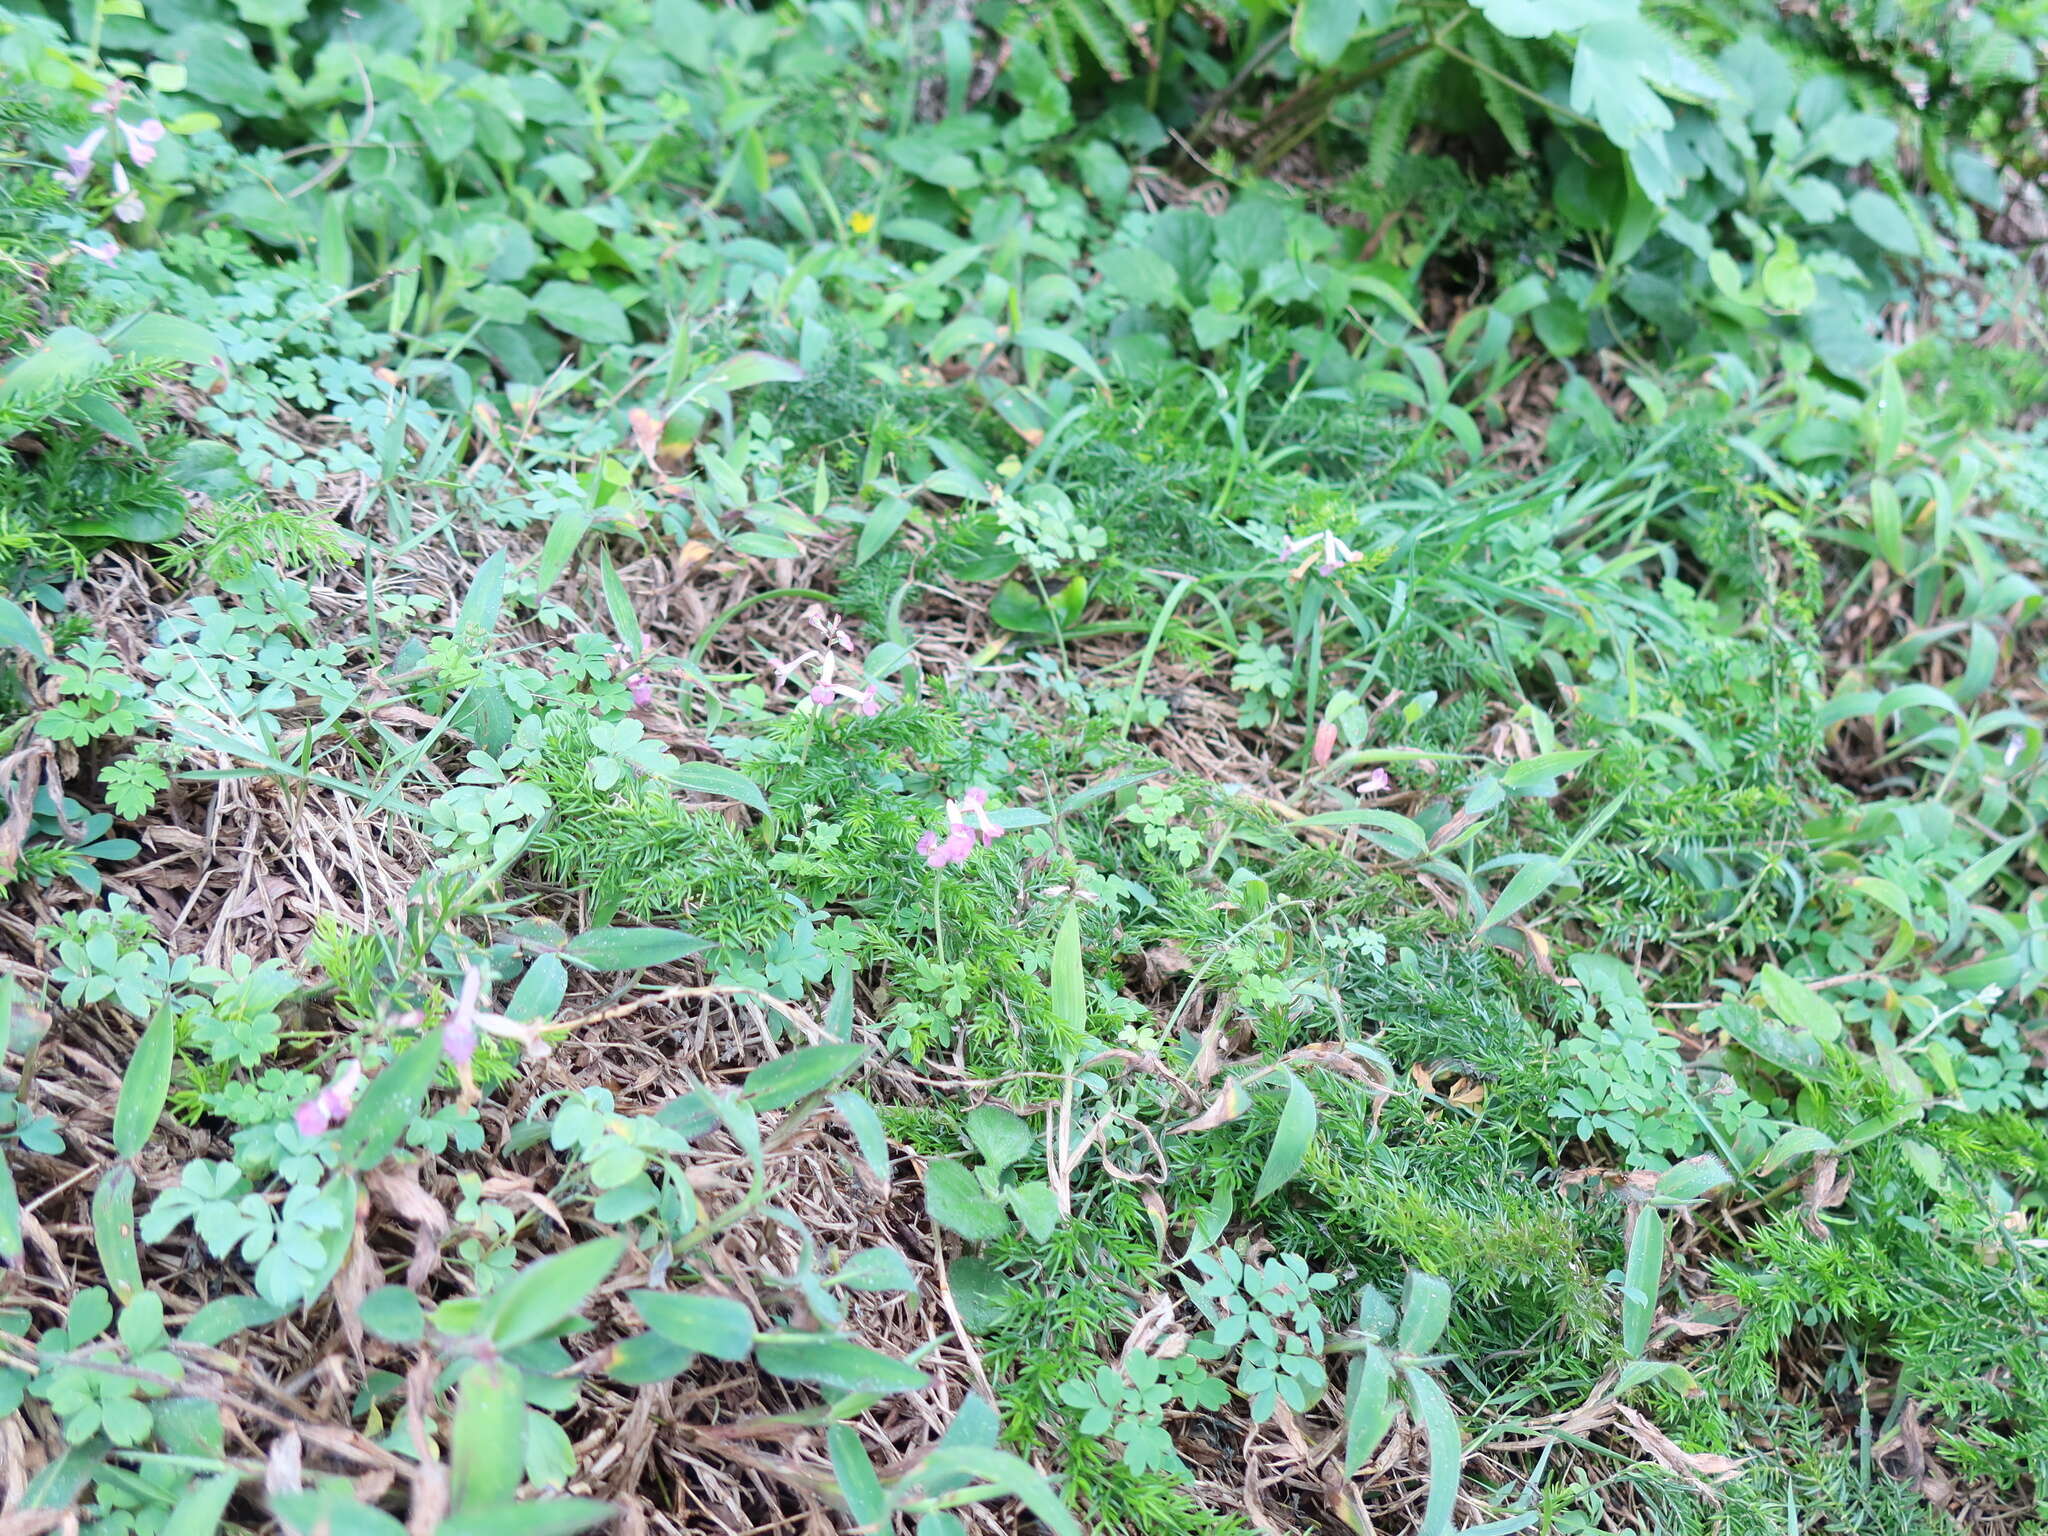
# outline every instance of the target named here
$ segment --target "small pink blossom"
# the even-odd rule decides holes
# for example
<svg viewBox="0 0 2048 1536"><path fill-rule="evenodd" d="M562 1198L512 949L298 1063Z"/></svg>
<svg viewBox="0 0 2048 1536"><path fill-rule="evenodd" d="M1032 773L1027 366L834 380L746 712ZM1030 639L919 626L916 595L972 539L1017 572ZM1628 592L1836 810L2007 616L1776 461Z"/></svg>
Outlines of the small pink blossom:
<svg viewBox="0 0 2048 1536"><path fill-rule="evenodd" d="M99 127L77 144L63 146L67 164L65 170L55 173L55 180L75 190L82 186L92 168L98 146L105 139L107 130Z"/></svg>
<svg viewBox="0 0 2048 1536"><path fill-rule="evenodd" d="M129 157L137 167L148 166L157 155L157 144L164 138L165 128L159 119L152 117L132 125L124 121L117 124L126 143Z"/></svg>
<svg viewBox="0 0 2048 1536"><path fill-rule="evenodd" d="M120 246L110 238L106 238L97 243L89 243L77 240L71 242L72 248L82 254L100 262L111 265L115 262L120 252Z"/></svg>
<svg viewBox="0 0 2048 1536"><path fill-rule="evenodd" d="M112 211L115 218L123 223L135 223L143 218L145 209L140 196L131 188L124 166L117 160L113 166L114 188L119 197Z"/></svg>
<svg viewBox="0 0 2048 1536"><path fill-rule="evenodd" d="M111 118L117 113L121 104L131 89L128 82L120 80L110 82L104 97L90 108L93 113Z"/></svg>
<svg viewBox="0 0 2048 1536"><path fill-rule="evenodd" d="M827 682L820 682L810 689L807 696L811 703L821 708L831 705L837 697L834 687Z"/></svg>
<svg viewBox="0 0 2048 1536"><path fill-rule="evenodd" d="M966 862L977 846L974 835L965 825L956 823L950 825L943 839L937 832L928 832L918 841L917 850L924 858L929 867L936 870L951 864Z"/></svg>
<svg viewBox="0 0 2048 1536"><path fill-rule="evenodd" d="M860 716L870 718L877 716L881 708L877 687L871 683L865 688L847 695Z"/></svg>
<svg viewBox="0 0 2048 1536"><path fill-rule="evenodd" d="M1315 735L1312 756L1313 764L1318 767L1327 766L1331 759L1337 742L1338 730L1335 722L1326 719L1319 725Z"/></svg>
<svg viewBox="0 0 2048 1536"><path fill-rule="evenodd" d="M993 843L1005 831L987 816L988 790L974 786L959 799L945 801L946 833L927 832L918 841L917 850L931 868L936 869L957 863L964 863L978 847Z"/></svg>
<svg viewBox="0 0 2048 1536"><path fill-rule="evenodd" d="M1384 767L1372 769L1357 785L1356 792L1362 796L1378 795L1387 792L1391 786L1391 780Z"/></svg>
<svg viewBox="0 0 2048 1536"><path fill-rule="evenodd" d="M1299 581L1313 565L1321 576L1330 577L1364 558L1330 531L1326 530L1321 533L1288 538L1283 545L1283 555L1288 558L1305 553L1305 557L1291 570L1290 579Z"/></svg>
<svg viewBox="0 0 2048 1536"><path fill-rule="evenodd" d="M294 1122L301 1135L309 1139L320 1135L345 1121L352 1107L353 1100L364 1079L359 1061L352 1059L345 1063L332 1081L311 1099L298 1106L294 1112Z"/></svg>
<svg viewBox="0 0 2048 1536"><path fill-rule="evenodd" d="M442 1028L442 1044L447 1057L459 1067L468 1065L475 1053L479 1042L478 1031L473 1019L458 1017L449 1020Z"/></svg>
<svg viewBox="0 0 2048 1536"><path fill-rule="evenodd" d="M625 683L635 708L648 706L653 700L654 690L652 681L644 672L636 672L625 678Z"/></svg>

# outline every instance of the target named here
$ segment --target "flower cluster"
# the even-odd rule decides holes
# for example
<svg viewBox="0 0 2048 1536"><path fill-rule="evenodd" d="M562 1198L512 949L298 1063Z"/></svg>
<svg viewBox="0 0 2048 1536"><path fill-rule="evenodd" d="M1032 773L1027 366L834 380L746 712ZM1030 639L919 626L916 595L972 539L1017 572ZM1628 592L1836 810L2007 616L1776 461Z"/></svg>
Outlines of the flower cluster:
<svg viewBox="0 0 2048 1536"><path fill-rule="evenodd" d="M301 1136L308 1138L317 1137L346 1120L364 1078L360 1063L354 1059L347 1060L333 1079L315 1096L297 1107L294 1113L294 1122Z"/></svg>
<svg viewBox="0 0 2048 1536"><path fill-rule="evenodd" d="M978 847L993 843L1004 831L987 816L988 790L976 787L969 789L959 801L948 799L945 806L947 826L944 834L934 831L925 833L916 844L917 851L934 870L951 864L964 863Z"/></svg>
<svg viewBox="0 0 2048 1536"><path fill-rule="evenodd" d="M149 117L133 123L119 119L118 112L131 87L124 80L111 83L104 98L92 106L92 112L108 119L110 125L96 128L77 144L64 146L65 168L55 173L55 180L75 191L82 190L92 171L100 147L113 132L118 135L117 154L112 166L112 183L116 201L111 212L123 224L141 221L146 208L130 180L127 167L118 156L123 145L128 161L139 170L153 163L166 130L160 119ZM111 262L118 250L110 240L93 243L73 242L78 250L99 260Z"/></svg>
<svg viewBox="0 0 2048 1536"><path fill-rule="evenodd" d="M879 714L881 707L878 685L871 681L858 688L834 680L840 663L839 651L857 655L857 647L837 617L826 613L821 605L813 604L804 612L804 623L820 632L822 649L807 650L788 660L778 660L773 663L778 685L785 685L806 666L816 663L816 679L805 692L806 702L821 710L842 701L851 703L859 716L871 718Z"/></svg>
<svg viewBox="0 0 2048 1536"><path fill-rule="evenodd" d="M1326 530L1320 533L1286 538L1283 547L1283 556L1287 558L1306 554L1290 573L1290 579L1299 581L1313 565L1321 576L1330 577L1363 559L1362 555L1345 544L1334 532Z"/></svg>

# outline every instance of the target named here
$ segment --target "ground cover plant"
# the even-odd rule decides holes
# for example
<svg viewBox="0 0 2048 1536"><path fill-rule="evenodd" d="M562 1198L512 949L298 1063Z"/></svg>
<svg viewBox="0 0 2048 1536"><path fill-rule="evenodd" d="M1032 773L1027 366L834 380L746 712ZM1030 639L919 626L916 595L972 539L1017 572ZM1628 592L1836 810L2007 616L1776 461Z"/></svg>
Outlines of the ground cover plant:
<svg viewBox="0 0 2048 1536"><path fill-rule="evenodd" d="M0 18L0 1435L0 1525L106 1536L871 1532L2011 1533L2048 1529L2048 1062L2043 623L2048 404L2039 4L1772 6L1753 0L1051 0L1047 2L12 0Z"/></svg>

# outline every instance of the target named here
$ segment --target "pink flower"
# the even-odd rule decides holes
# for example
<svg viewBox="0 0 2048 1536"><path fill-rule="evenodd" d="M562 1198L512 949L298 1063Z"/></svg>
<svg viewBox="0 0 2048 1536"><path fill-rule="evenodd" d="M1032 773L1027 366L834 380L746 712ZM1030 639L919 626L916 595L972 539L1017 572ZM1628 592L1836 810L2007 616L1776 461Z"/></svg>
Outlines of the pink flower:
<svg viewBox="0 0 2048 1536"><path fill-rule="evenodd" d="M1360 781L1356 791L1362 796L1378 795L1386 792L1391 786L1390 778L1385 768L1375 768Z"/></svg>
<svg viewBox="0 0 2048 1536"><path fill-rule="evenodd" d="M120 252L120 246L109 237L96 244L75 240L71 242L72 248L84 255L106 264L113 265Z"/></svg>
<svg viewBox="0 0 2048 1536"><path fill-rule="evenodd" d="M55 173L55 180L75 190L81 186L91 170L97 149L106 136L106 128L98 128L88 135L79 144L63 146L67 164L66 170Z"/></svg>
<svg viewBox="0 0 2048 1536"><path fill-rule="evenodd" d="M446 1054L458 1067L465 1066L472 1060L479 1042L477 1027L471 1018L455 1017L444 1024L442 1031L442 1045Z"/></svg>
<svg viewBox="0 0 2048 1536"><path fill-rule="evenodd" d="M360 1063L352 1058L345 1063L332 1081L311 1099L298 1106L294 1112L294 1122L301 1135L309 1139L320 1135L347 1119L353 1100L363 1081Z"/></svg>
<svg viewBox="0 0 2048 1536"><path fill-rule="evenodd" d="M111 118L117 113L122 102L131 88L127 81L115 80L109 84L105 95L101 101L95 103L90 109L95 114Z"/></svg>
<svg viewBox="0 0 2048 1536"><path fill-rule="evenodd" d="M829 683L821 682L809 690L807 697L811 703L821 708L831 705L837 696L835 689Z"/></svg>
<svg viewBox="0 0 2048 1536"><path fill-rule="evenodd" d="M879 714L881 707L876 686L871 684L865 688L856 692L851 692L846 695L854 705L857 713L862 717L871 718Z"/></svg>
<svg viewBox="0 0 2048 1536"><path fill-rule="evenodd" d="M646 707L652 702L654 695L653 683L645 673L635 672L625 679L626 686L635 707Z"/></svg>
<svg viewBox="0 0 2048 1536"><path fill-rule="evenodd" d="M935 870L957 863L964 863L977 847L974 835L964 824L952 823L943 839L937 832L928 832L918 841L917 850L925 859L929 867Z"/></svg>
<svg viewBox="0 0 2048 1536"><path fill-rule="evenodd" d="M139 167L148 166L157 155L156 145L164 136L165 128L159 119L152 117L132 126L124 121L117 124L126 143L130 159Z"/></svg>
<svg viewBox="0 0 2048 1536"><path fill-rule="evenodd" d="M1312 756L1313 764L1318 767L1327 766L1331 759L1337 741L1338 731L1335 722L1327 719L1319 725L1315 735Z"/></svg>
<svg viewBox="0 0 2048 1536"><path fill-rule="evenodd" d="M931 868L938 869L954 863L964 863L977 848L991 843L1003 834L1004 829L992 822L986 813L989 792L982 787L971 788L957 801L949 799L945 802L946 833L928 832L918 840L917 850Z"/></svg>
<svg viewBox="0 0 2048 1536"><path fill-rule="evenodd" d="M990 792L981 787L972 787L962 796L961 807L974 818L976 825L975 830L984 844L991 844L1004 833L1004 829L992 822L986 812ZM955 817L952 806L949 801L949 819L965 819Z"/></svg>
<svg viewBox="0 0 2048 1536"><path fill-rule="evenodd" d="M117 160L113 166L114 186L119 198L112 211L117 220L126 223L134 223L143 218L145 210L141 198L131 187L123 165Z"/></svg>

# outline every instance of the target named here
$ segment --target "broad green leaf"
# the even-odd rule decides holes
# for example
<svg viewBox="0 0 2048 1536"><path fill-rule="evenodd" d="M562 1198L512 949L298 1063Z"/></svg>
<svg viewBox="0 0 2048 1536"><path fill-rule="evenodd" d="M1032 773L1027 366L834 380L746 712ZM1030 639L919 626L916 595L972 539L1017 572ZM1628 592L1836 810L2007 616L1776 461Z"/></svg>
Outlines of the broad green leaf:
<svg viewBox="0 0 2048 1536"><path fill-rule="evenodd" d="M1434 1348L1448 1321L1451 1302L1451 1287L1442 1279L1418 1270L1411 1270L1408 1275L1401 1307L1401 1318L1396 1343L1401 1353L1411 1356L1427 1355Z"/></svg>
<svg viewBox="0 0 2048 1536"><path fill-rule="evenodd" d="M138 1041L124 1076L113 1119L112 1140L115 1156L125 1159L133 1158L144 1148L160 1117L168 1095L174 1042L173 1024L169 1009L161 1010Z"/></svg>
<svg viewBox="0 0 2048 1536"><path fill-rule="evenodd" d="M649 1328L674 1345L727 1362L745 1359L754 1349L756 1328L752 1313L742 1302L718 1296L637 1289L629 1296Z"/></svg>
<svg viewBox="0 0 2048 1536"><path fill-rule="evenodd" d="M725 766L699 762L678 764L667 776L680 786L705 794L737 801L765 815L770 811L769 802L758 784L745 774Z"/></svg>
<svg viewBox="0 0 2048 1536"><path fill-rule="evenodd" d="M1765 964L1758 973L1758 984L1772 1012L1785 1024L1807 1032L1824 1045L1840 1040L1843 1031L1839 1013L1820 994L1774 965Z"/></svg>
<svg viewBox="0 0 2048 1536"><path fill-rule="evenodd" d="M827 1429L828 1451L840 1494L858 1530L886 1535L890 1526L888 1497L855 1429L846 1423L833 1423Z"/></svg>
<svg viewBox="0 0 2048 1536"><path fill-rule="evenodd" d="M697 1357L695 1353L651 1332L626 1336L614 1344L604 1367L605 1374L622 1385L633 1386L649 1385L669 1380L687 1370Z"/></svg>
<svg viewBox="0 0 2048 1536"><path fill-rule="evenodd" d="M1011 1232L1012 1222L1000 1203L986 1195L976 1175L958 1161L933 1160L925 1166L925 1190L927 1211L939 1226L973 1242L987 1242Z"/></svg>
<svg viewBox="0 0 2048 1536"><path fill-rule="evenodd" d="M1718 1159L1708 1155L1700 1155L1680 1162L1660 1175L1653 1191L1653 1200L1662 1205L1681 1205L1693 1203L1732 1182L1732 1175Z"/></svg>
<svg viewBox="0 0 2048 1536"><path fill-rule="evenodd" d="M24 1252L22 1213L18 1191L12 1170L4 1156L0 1156L0 1262L12 1264L20 1260Z"/></svg>
<svg viewBox="0 0 2048 1536"><path fill-rule="evenodd" d="M1350 1371L1345 1412L1345 1444L1343 1468L1347 1476L1354 1474L1370 1459L1393 1425L1395 1406L1393 1394L1394 1366L1390 1353L1378 1345L1369 1345L1354 1358Z"/></svg>
<svg viewBox="0 0 2048 1536"><path fill-rule="evenodd" d="M548 323L582 341L605 345L624 345L631 341L631 327L625 309L608 295L593 285L573 283L557 279L545 283L532 296L533 309Z"/></svg>
<svg viewBox="0 0 2048 1536"><path fill-rule="evenodd" d="M758 1336L755 1346L755 1363L774 1376L822 1386L841 1393L896 1393L922 1390L930 1379L914 1366L866 1347L826 1334L775 1333Z"/></svg>
<svg viewBox="0 0 2048 1536"><path fill-rule="evenodd" d="M637 660L644 655L646 648L643 634L635 609L612 560L609 550L601 545L599 549L600 586L613 627L628 656Z"/></svg>
<svg viewBox="0 0 2048 1536"><path fill-rule="evenodd" d="M529 1264L485 1298L480 1329L502 1353L549 1333L578 1312L616 1267L624 1250L624 1239L600 1237Z"/></svg>
<svg viewBox="0 0 2048 1536"><path fill-rule="evenodd" d="M611 1504L587 1498L552 1497L461 1511L444 1518L437 1527L434 1536L573 1536L611 1520L616 1512Z"/></svg>
<svg viewBox="0 0 2048 1536"><path fill-rule="evenodd" d="M737 391L769 383L800 382L807 378L804 369L795 362L758 351L746 351L734 355L713 366L694 382L693 387Z"/></svg>
<svg viewBox="0 0 2048 1536"><path fill-rule="evenodd" d="M780 1110L836 1084L852 1073L868 1055L867 1046L851 1043L831 1043L802 1047L763 1063L748 1074L742 1090L754 1109L761 1112Z"/></svg>
<svg viewBox="0 0 2048 1536"><path fill-rule="evenodd" d="M359 1309L359 1320L368 1332L380 1339L396 1344L415 1344L424 1337L426 1320L417 1295L405 1286L386 1285L366 1295Z"/></svg>
<svg viewBox="0 0 2048 1536"><path fill-rule="evenodd" d="M136 1182L135 1169L124 1163L112 1166L95 1187L91 1201L91 1212L99 1260L106 1282L116 1299L125 1305L143 1293L143 1281L137 1252L133 1198Z"/></svg>
<svg viewBox="0 0 2048 1536"><path fill-rule="evenodd" d="M182 1343L209 1347L217 1345L245 1329L264 1326L284 1315L287 1309L256 1296L229 1295L217 1298L203 1305L182 1327L178 1336Z"/></svg>
<svg viewBox="0 0 2048 1536"><path fill-rule="evenodd" d="M1301 1168L1316 1132L1318 1116L1314 1096L1298 1076L1287 1073L1287 1097L1253 1195L1254 1202L1262 1201L1289 1181Z"/></svg>
<svg viewBox="0 0 2048 1536"><path fill-rule="evenodd" d="M496 1359L476 1362L464 1373L459 1384L450 1437L449 1491L453 1507L457 1514L506 1503L516 1495L524 1474L525 1406L518 1367Z"/></svg>
<svg viewBox="0 0 2048 1536"><path fill-rule="evenodd" d="M47 663L50 659L47 645L39 625L29 610L11 598L0 594L0 646L21 650L37 660Z"/></svg>
<svg viewBox="0 0 2048 1536"><path fill-rule="evenodd" d="M833 1095L830 1102L839 1113L853 1136L861 1159L885 1190L890 1184L892 1173L886 1132L875 1109L860 1094L848 1091Z"/></svg>
<svg viewBox="0 0 2048 1536"><path fill-rule="evenodd" d="M1483 934L1506 923L1543 894L1567 874L1569 866L1565 860L1551 855L1537 855L1521 866L1475 925L1475 933Z"/></svg>
<svg viewBox="0 0 2048 1536"><path fill-rule="evenodd" d="M692 935L668 928L630 928L606 927L585 931L570 940L560 952L563 959L592 971L630 971L671 963L703 950L707 942Z"/></svg>
<svg viewBox="0 0 2048 1536"><path fill-rule="evenodd" d="M997 626L1024 634L1050 634L1069 629L1081 619L1087 599L1088 585L1084 577L1077 575L1042 601L1034 591L1018 580L1007 581L999 588L990 602L989 617Z"/></svg>
<svg viewBox="0 0 2048 1536"><path fill-rule="evenodd" d="M1657 1296L1661 1288L1666 1236L1664 1218L1654 1207L1642 1207L1630 1239L1625 1267L1621 1334L1623 1351L1633 1359L1645 1355L1654 1319Z"/></svg>
<svg viewBox="0 0 2048 1536"><path fill-rule="evenodd" d="M1040 1138L1027 1121L1001 1105L983 1104L968 1112L963 1121L968 1137L991 1170L1000 1171L1032 1155L1038 1149Z"/></svg>
<svg viewBox="0 0 2048 1536"><path fill-rule="evenodd" d="M833 1287L865 1292L888 1293L909 1293L918 1290L916 1275L901 1252L892 1247L882 1246L864 1250L848 1259L827 1283Z"/></svg>
<svg viewBox="0 0 2048 1536"><path fill-rule="evenodd" d="M943 1445L926 1456L912 1479L922 1488L940 1481L964 1480L983 1498L1015 1497L1051 1536L1085 1536L1081 1526L1067 1509L1049 1480L1021 1458L998 1450L962 1445Z"/></svg>
<svg viewBox="0 0 2048 1536"><path fill-rule="evenodd" d="M1416 1421L1421 1425L1428 1445L1428 1492L1422 1517L1415 1527L1416 1536L1446 1536L1451 1527L1462 1470L1462 1434L1454 1411L1433 1377L1421 1368L1406 1367L1401 1374Z"/></svg>
<svg viewBox="0 0 2048 1536"><path fill-rule="evenodd" d="M1042 1179L1018 1183L1007 1191L1008 1202L1019 1222L1033 1239L1040 1242L1048 1241L1057 1229L1061 1218L1056 1194L1049 1183Z"/></svg>
<svg viewBox="0 0 2048 1536"><path fill-rule="evenodd" d="M180 316L156 312L139 315L108 334L104 343L111 354L143 363L183 362L203 366L214 363L226 351L222 341L206 328Z"/></svg>
<svg viewBox="0 0 2048 1536"><path fill-rule="evenodd" d="M186 1488L164 1519L157 1536L213 1536L219 1529L223 1516L240 1483L240 1477L233 1473L222 1473L196 1480Z"/></svg>
<svg viewBox="0 0 2048 1536"><path fill-rule="evenodd" d="M1805 1126L1794 1126L1782 1133L1752 1171L1759 1177L1766 1176L1803 1157L1813 1154L1834 1151L1837 1145L1832 1137L1817 1128Z"/></svg>

